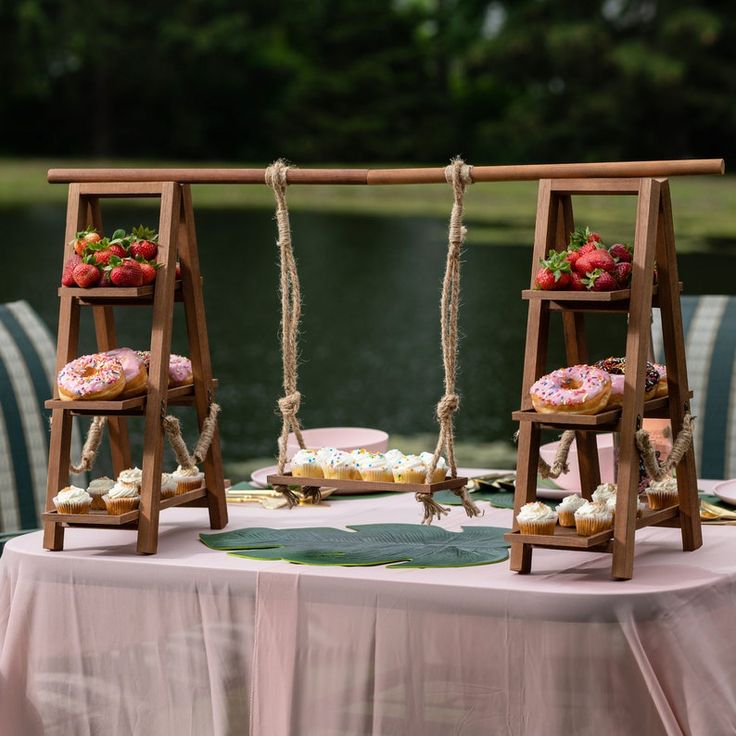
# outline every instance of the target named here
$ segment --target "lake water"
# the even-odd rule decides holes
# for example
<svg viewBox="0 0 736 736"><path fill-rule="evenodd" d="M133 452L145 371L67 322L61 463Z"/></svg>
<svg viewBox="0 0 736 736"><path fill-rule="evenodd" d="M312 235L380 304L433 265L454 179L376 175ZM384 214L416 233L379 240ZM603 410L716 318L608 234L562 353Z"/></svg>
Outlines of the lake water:
<svg viewBox="0 0 736 736"><path fill-rule="evenodd" d="M439 298L446 251L446 224L436 219L292 213L292 226L303 294L303 321L300 340L300 386L303 396L301 415L305 427L351 425L378 427L395 434L411 435L436 431L433 407L442 393L442 366L439 339ZM275 224L268 210L205 210L196 214L214 371L220 382L218 398L224 409L221 418L223 452L227 464L273 454L280 421L275 412L281 377L278 331L279 319L278 280ZM463 400L457 419L458 439L481 442L509 441L516 427L509 416L519 403L527 304L520 299L520 289L528 287L531 247L472 246L472 221L463 263L459 389ZM5 236L2 301L27 299L55 332L58 313L56 290L60 273L64 226L64 209L52 206L0 211ZM731 293L734 255L680 255L680 272L689 293ZM590 318L591 358L624 353L625 322L621 317L600 315ZM151 310L132 307L116 310L120 344L141 348L147 347ZM158 223L153 209L106 205L106 229ZM175 315L175 352L186 352L182 313ZM559 324L549 362L551 368L564 364ZM92 324L87 318L81 350L94 350ZM185 424L191 426L191 413L177 411Z"/></svg>

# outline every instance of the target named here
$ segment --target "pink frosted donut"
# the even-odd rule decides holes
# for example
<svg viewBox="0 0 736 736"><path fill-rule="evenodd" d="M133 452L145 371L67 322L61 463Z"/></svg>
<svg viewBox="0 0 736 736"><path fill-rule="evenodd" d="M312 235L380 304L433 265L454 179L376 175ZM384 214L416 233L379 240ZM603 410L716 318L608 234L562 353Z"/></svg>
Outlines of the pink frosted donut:
<svg viewBox="0 0 736 736"><path fill-rule="evenodd" d="M612 386L610 376L604 371L588 365L578 365L560 369L542 377L529 389L533 405L538 413L562 413L595 414L605 408L610 395Z"/></svg>
<svg viewBox="0 0 736 736"><path fill-rule="evenodd" d="M655 389L654 396L656 397L667 396L668 392L667 369L665 365L655 363L654 366L655 370L659 373L659 379Z"/></svg>
<svg viewBox="0 0 736 736"><path fill-rule="evenodd" d="M169 386L174 387L188 385L193 382L192 368L191 359L171 353L169 363ZM149 370L150 358L150 351L137 351L137 356Z"/></svg>
<svg viewBox="0 0 736 736"><path fill-rule="evenodd" d="M123 391L125 387L125 374L121 362L117 359L102 353L96 353L90 355L82 356L72 361L62 368L57 377L57 383L60 398L65 401L82 400L111 400L117 398Z"/></svg>
<svg viewBox="0 0 736 736"><path fill-rule="evenodd" d="M126 384L124 390L121 395L122 399L142 394L146 391L148 376L146 368L143 362L136 352L129 348L123 347L107 351L107 355L118 359L122 365L125 374Z"/></svg>

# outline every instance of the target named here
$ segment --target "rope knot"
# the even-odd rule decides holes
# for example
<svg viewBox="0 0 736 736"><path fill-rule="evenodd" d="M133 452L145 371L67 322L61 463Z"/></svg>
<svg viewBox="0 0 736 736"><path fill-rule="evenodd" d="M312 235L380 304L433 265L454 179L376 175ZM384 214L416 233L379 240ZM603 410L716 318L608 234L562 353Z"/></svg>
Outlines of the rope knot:
<svg viewBox="0 0 736 736"><path fill-rule="evenodd" d="M437 406L437 416L440 421L441 422L450 418L459 408L460 398L456 393L450 393L444 395L438 403Z"/></svg>
<svg viewBox="0 0 736 736"><path fill-rule="evenodd" d="M299 411L301 398L301 394L299 391L295 391L280 398L279 397L278 404L281 414L285 417L295 417Z"/></svg>
<svg viewBox="0 0 736 736"><path fill-rule="evenodd" d="M454 184L456 181L465 186L473 183L472 176L472 166L465 164L461 157L455 157L445 169L445 178L448 184Z"/></svg>
<svg viewBox="0 0 736 736"><path fill-rule="evenodd" d="M269 186L274 189L278 188L285 189L287 185L287 176L289 168L284 159L279 159L270 166L265 169L265 183Z"/></svg>

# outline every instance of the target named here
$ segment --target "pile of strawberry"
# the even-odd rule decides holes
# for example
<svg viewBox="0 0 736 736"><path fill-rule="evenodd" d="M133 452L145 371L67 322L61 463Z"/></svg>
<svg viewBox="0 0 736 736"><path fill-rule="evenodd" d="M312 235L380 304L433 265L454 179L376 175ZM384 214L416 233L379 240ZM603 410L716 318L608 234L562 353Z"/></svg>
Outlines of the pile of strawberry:
<svg viewBox="0 0 736 736"><path fill-rule="evenodd" d="M632 265L632 249L627 245L618 242L607 248L601 241L601 237L597 232L593 232L587 227L577 228L570 238L567 249L563 251L550 250L546 259L540 259L541 268L535 278L535 288L544 290L605 291L627 288L630 284Z"/></svg>
<svg viewBox="0 0 736 736"><path fill-rule="evenodd" d="M111 238L103 237L94 228L79 232L72 243L75 252L67 261L64 266L61 282L63 286L87 288L112 286L125 287L137 287L153 283L160 265L156 260L158 249L158 236L156 232L141 225L133 229L129 235L121 229L114 232ZM177 263L177 279L179 269Z"/></svg>

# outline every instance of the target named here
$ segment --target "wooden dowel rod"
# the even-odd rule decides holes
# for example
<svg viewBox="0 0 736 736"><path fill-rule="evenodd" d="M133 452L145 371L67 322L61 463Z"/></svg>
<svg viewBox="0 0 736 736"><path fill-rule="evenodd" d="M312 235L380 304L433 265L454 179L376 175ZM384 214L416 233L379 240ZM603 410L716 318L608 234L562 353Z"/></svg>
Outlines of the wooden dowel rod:
<svg viewBox="0 0 736 736"><path fill-rule="evenodd" d="M620 177L658 177L708 175L722 175L726 169L724 159L686 160L522 165L490 166L473 166L472 171L473 182L510 181L532 181L542 179ZM264 184L265 169L220 168L216 169L176 168L144 169L140 168L102 169L85 168L81 169L49 169L47 180L51 183L90 182L128 182L173 181L181 183L244 184ZM444 168L430 168L382 169L321 169L295 168L288 171L289 184L366 184L375 185L445 183Z"/></svg>

